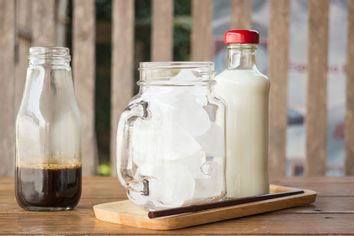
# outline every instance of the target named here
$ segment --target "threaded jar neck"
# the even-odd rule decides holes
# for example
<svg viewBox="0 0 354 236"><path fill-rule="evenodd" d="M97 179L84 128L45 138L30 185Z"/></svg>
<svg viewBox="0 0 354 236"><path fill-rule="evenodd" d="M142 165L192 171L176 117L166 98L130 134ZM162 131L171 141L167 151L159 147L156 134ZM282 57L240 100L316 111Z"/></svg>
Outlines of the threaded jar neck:
<svg viewBox="0 0 354 236"><path fill-rule="evenodd" d="M31 65L51 64L54 65L68 65L71 59L69 49L65 47L31 47L29 50L29 57L28 57L30 66Z"/></svg>

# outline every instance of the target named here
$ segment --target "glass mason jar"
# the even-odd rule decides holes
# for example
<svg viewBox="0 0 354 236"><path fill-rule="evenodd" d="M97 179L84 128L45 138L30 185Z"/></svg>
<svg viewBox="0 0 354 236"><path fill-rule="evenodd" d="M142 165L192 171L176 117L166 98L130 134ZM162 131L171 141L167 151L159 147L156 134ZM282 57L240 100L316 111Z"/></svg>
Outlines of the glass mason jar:
<svg viewBox="0 0 354 236"><path fill-rule="evenodd" d="M224 103L214 96L214 66L212 62L145 62L140 64L140 91L136 97L132 98L128 106L121 115L117 132L117 170L119 180L127 190L128 197L136 204L150 210L177 207L220 200L225 194L225 108Z"/></svg>
<svg viewBox="0 0 354 236"><path fill-rule="evenodd" d="M58 47L32 47L29 51L29 64L24 92L16 121L16 198L19 205L26 210L68 210L74 208L80 199L81 191L81 168L80 145L80 124L79 109L76 101L70 65L70 54L68 48Z"/></svg>

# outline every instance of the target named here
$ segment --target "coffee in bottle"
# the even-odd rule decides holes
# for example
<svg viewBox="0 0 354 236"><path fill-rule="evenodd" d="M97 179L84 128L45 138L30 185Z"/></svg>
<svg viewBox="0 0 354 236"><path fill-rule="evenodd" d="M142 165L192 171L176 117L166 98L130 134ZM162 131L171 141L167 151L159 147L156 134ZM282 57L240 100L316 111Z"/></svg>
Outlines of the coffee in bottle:
<svg viewBox="0 0 354 236"><path fill-rule="evenodd" d="M78 204L81 193L80 123L78 106L75 97L70 65L70 58L69 49L61 47L32 47L30 51L25 89L16 121L16 198L19 205L26 210L40 211L45 210L53 211L58 210L71 210Z"/></svg>

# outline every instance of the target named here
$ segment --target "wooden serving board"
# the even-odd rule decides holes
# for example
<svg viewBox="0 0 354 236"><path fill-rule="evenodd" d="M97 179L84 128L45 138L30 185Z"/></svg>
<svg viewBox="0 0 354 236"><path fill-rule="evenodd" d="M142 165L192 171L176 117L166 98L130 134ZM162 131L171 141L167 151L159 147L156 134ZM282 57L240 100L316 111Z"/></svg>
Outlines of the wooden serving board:
<svg viewBox="0 0 354 236"><path fill-rule="evenodd" d="M271 199L225 207L217 208L201 211L181 214L150 219L148 216L148 212L138 207L128 200L106 203L96 205L93 207L96 218L103 221L130 226L149 229L160 230L169 230L182 228L209 223L236 218L284 209L309 204L315 201L317 193L313 191L304 189L304 193L295 195ZM287 192L297 190L294 188L274 185L270 185L270 192L273 193Z"/></svg>

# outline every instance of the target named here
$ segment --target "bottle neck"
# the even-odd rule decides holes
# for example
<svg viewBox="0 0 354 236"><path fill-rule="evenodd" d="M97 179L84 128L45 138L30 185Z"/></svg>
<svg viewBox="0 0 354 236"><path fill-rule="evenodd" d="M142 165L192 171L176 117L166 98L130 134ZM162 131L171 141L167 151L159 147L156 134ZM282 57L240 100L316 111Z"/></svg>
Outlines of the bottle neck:
<svg viewBox="0 0 354 236"><path fill-rule="evenodd" d="M256 65L256 58L255 54L256 54L257 45L255 44L231 44L227 46L228 63L227 67L229 70L242 69L253 69Z"/></svg>
<svg viewBox="0 0 354 236"><path fill-rule="evenodd" d="M69 49L64 47L31 47L29 51L29 65L32 66L43 66L41 65L48 67L53 66L58 67L56 66L63 67L70 67L70 63L69 65L71 59Z"/></svg>
<svg viewBox="0 0 354 236"><path fill-rule="evenodd" d="M70 62L68 59L64 58L56 57L58 58L54 58L36 57L31 57L30 55L29 60L29 66L39 66L54 67L58 68L56 67L70 68Z"/></svg>

